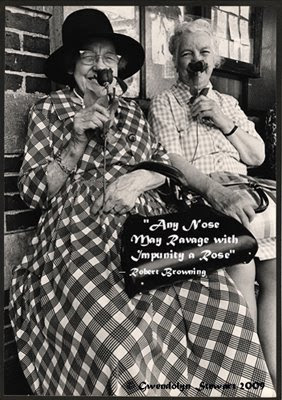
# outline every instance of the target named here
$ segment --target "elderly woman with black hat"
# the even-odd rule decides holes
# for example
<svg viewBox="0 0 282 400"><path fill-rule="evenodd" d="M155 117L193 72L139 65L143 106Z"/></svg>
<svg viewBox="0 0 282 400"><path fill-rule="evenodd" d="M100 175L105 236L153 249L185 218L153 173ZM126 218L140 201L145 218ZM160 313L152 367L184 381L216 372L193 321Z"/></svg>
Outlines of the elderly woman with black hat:
<svg viewBox="0 0 282 400"><path fill-rule="evenodd" d="M144 55L141 45L127 36L115 34L106 16L95 9L84 9L71 14L63 24L63 46L50 56L47 62L46 73L53 81L70 85L38 101L31 111L25 155L19 182L23 199L33 208L39 207L42 211L37 231L21 264L14 269L11 291L11 315L20 358L25 375L34 393L38 395L195 396L273 396L274 392L253 323L244 301L223 270L201 279L192 280L139 294L130 299L125 292L123 276L120 272L120 234L123 223L132 209L149 216L167 211L155 189L165 181L162 175L144 170L129 172L130 167L146 160L154 160L168 163L168 157L156 141L138 106L133 102L120 98L125 86L122 80L137 72L142 66ZM199 181L207 185L210 181L199 174Z"/></svg>

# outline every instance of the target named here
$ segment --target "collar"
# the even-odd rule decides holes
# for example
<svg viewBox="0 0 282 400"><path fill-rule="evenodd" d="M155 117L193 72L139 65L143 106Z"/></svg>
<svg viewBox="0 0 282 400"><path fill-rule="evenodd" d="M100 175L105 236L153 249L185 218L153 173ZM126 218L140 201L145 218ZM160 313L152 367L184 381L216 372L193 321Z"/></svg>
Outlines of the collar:
<svg viewBox="0 0 282 400"><path fill-rule="evenodd" d="M78 93L73 91L68 87L57 91L50 94L54 108L60 120L64 120L72 117L80 110L83 105L83 99ZM118 96L122 94L122 89L117 84L117 88L116 95Z"/></svg>
<svg viewBox="0 0 282 400"><path fill-rule="evenodd" d="M59 119L62 120L73 117L81 108L82 106L80 101L75 102L74 97L75 97L72 91L69 87L57 91L50 94L55 111L57 114Z"/></svg>
<svg viewBox="0 0 282 400"><path fill-rule="evenodd" d="M190 87L186 84L178 80L177 83L172 86L171 90L181 106L185 106L189 103L192 96L191 92L190 91ZM205 87L210 89L208 95L209 97L210 91L211 93L213 87L211 82L209 82L207 86Z"/></svg>
<svg viewBox="0 0 282 400"><path fill-rule="evenodd" d="M82 96L77 97L69 87L51 93L50 96L56 113L61 121L62 120L68 119L72 117L81 109L82 105L80 98L78 98ZM132 107L126 100L121 97L118 97L119 104L118 106L118 110L124 113L128 112Z"/></svg>

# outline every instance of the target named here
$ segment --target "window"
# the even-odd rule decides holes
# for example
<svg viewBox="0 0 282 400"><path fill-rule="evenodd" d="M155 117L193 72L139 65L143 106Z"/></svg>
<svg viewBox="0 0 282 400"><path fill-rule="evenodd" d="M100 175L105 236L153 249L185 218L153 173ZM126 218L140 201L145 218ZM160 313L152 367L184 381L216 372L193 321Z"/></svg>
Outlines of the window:
<svg viewBox="0 0 282 400"><path fill-rule="evenodd" d="M175 68L168 47L170 37L173 33L175 25L184 19L184 7L176 6L149 6L145 8L145 32L146 38L145 42L146 56L146 96L150 98L156 94L171 86L175 82L176 74Z"/></svg>
<svg viewBox="0 0 282 400"><path fill-rule="evenodd" d="M253 31L251 30L250 17L250 6L215 6L211 8L211 22L219 43L219 54L220 56L248 63L253 63Z"/></svg>

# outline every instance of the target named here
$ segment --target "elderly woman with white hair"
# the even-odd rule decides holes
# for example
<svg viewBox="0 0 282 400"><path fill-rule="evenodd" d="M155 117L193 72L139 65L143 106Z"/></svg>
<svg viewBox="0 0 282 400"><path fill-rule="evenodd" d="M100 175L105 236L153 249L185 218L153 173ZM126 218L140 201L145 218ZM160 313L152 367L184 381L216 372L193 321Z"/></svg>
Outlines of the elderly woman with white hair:
<svg viewBox="0 0 282 400"><path fill-rule="evenodd" d="M209 22L203 18L190 21L186 21L176 27L174 34L170 40L169 47L178 75L177 83L154 98L151 103L149 113L149 121L156 135L168 152L172 163L184 173L192 188L196 188L199 183L199 170L217 180L225 170L229 174L247 174L247 166L261 165L265 157L264 143L254 126L241 109L236 99L229 95L220 93L213 89L210 79L214 68L220 65L221 60L218 55L216 39ZM263 226L271 227L263 237L258 237L259 249L256 255L256 266L254 260L248 265L236 265L229 272L248 304L255 323L257 319L257 309L254 288L254 278L258 280L260 287L258 302L258 332L269 368L274 382L276 377L275 350L276 292L275 205L273 201L261 217ZM210 193L209 202L215 208L238 219L251 230L258 220L255 214L255 203L245 191L223 188L218 192L218 186L215 193Z"/></svg>

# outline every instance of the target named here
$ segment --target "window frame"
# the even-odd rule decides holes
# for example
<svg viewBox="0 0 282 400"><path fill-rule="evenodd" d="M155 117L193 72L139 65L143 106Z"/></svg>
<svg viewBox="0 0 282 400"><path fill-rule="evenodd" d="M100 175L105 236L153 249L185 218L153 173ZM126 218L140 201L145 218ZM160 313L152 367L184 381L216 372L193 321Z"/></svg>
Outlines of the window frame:
<svg viewBox="0 0 282 400"><path fill-rule="evenodd" d="M253 36L254 40L253 47L253 63L249 63L238 60L236 60L226 57L222 57L224 61L220 67L214 69L214 74L220 76L226 76L226 74L230 74L243 77L241 78L259 78L261 75L261 56L262 34L263 11L263 7L258 7L250 6L251 10L250 18L253 31ZM193 15L204 18L211 19L211 6L198 6L196 7L186 7L186 12Z"/></svg>

